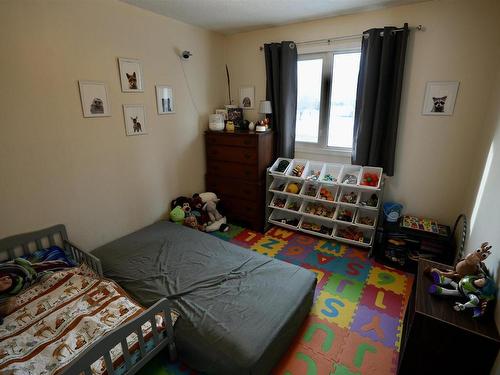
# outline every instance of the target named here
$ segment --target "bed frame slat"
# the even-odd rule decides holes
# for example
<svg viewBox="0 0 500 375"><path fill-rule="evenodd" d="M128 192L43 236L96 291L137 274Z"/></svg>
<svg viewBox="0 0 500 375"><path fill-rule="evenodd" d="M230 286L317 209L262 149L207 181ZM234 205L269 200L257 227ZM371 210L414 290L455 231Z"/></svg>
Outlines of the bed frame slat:
<svg viewBox="0 0 500 375"><path fill-rule="evenodd" d="M153 338L155 345L158 345L159 341L159 337L158 330L156 326L156 317L154 316L149 320L151 324L151 329L153 336Z"/></svg>
<svg viewBox="0 0 500 375"><path fill-rule="evenodd" d="M142 330L142 326L140 326L136 333L137 333L139 345L139 348L141 353L141 357L144 358L146 354L145 344L143 335Z"/></svg>
<svg viewBox="0 0 500 375"><path fill-rule="evenodd" d="M106 366L107 374L110 375L114 375L114 368L109 351L106 351L103 356Z"/></svg>
<svg viewBox="0 0 500 375"><path fill-rule="evenodd" d="M127 370L129 370L132 366L131 357L129 351L128 342L127 344L126 338L123 338L121 341L122 354L123 354L125 365Z"/></svg>

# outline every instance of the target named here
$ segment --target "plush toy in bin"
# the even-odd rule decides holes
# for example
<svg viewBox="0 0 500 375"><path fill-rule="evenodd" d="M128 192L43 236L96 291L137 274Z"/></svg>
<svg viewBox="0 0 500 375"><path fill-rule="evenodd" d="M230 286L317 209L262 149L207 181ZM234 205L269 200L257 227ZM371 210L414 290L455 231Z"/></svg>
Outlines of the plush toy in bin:
<svg viewBox="0 0 500 375"><path fill-rule="evenodd" d="M457 311L462 311L468 308L472 308L474 318L484 315L489 302L494 300L497 293L496 284L483 262L491 253L487 241L481 245L481 248L474 251L458 262L453 271L442 271L435 268L426 271L433 282L429 289L429 293L436 295L440 295L458 297L462 297L464 301L455 303L454 308Z"/></svg>
<svg viewBox="0 0 500 375"><path fill-rule="evenodd" d="M220 201L214 193L206 192L207 193L195 194L190 198L182 196L175 199L171 202L170 220L173 222L185 225L195 229L207 232L218 231L228 231L229 227L226 222L226 218L217 211L217 203Z"/></svg>

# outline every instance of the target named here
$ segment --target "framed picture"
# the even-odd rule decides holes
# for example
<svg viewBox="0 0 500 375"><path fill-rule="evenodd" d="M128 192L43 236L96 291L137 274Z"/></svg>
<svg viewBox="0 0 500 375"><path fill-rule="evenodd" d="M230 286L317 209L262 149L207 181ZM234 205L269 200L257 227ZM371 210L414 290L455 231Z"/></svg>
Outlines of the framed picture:
<svg viewBox="0 0 500 375"><path fill-rule="evenodd" d="M124 104L123 107L124 116L126 132L127 136L140 135L147 134L146 127L145 111L143 105L134 105Z"/></svg>
<svg viewBox="0 0 500 375"><path fill-rule="evenodd" d="M243 122L243 112L242 108L228 108L227 111L228 114L227 119L228 121L232 121L234 125L236 128L240 128L242 126Z"/></svg>
<svg viewBox="0 0 500 375"><path fill-rule="evenodd" d="M162 115L163 114L171 114L175 113L174 107L173 94L172 87L165 85L157 85L156 88L157 106L158 114Z"/></svg>
<svg viewBox="0 0 500 375"><path fill-rule="evenodd" d="M105 83L92 81L78 81L83 114L84 117L106 117L111 116L109 100L107 94L107 88Z"/></svg>
<svg viewBox="0 0 500 375"><path fill-rule="evenodd" d="M450 116L454 113L454 108L459 86L459 81L436 81L434 82L427 82L423 106L422 114L425 115Z"/></svg>
<svg viewBox="0 0 500 375"><path fill-rule="evenodd" d="M227 109L216 109L215 113L218 114L219 114L223 115L224 119L224 121L227 121L228 119L228 113Z"/></svg>
<svg viewBox="0 0 500 375"><path fill-rule="evenodd" d="M239 106L244 109L254 109L255 88L252 86L243 86L245 87L240 87L239 98Z"/></svg>
<svg viewBox="0 0 500 375"><path fill-rule="evenodd" d="M142 69L140 61L136 59L124 58L118 58L119 63L120 79L121 84L122 92L144 92L143 83L143 76Z"/></svg>

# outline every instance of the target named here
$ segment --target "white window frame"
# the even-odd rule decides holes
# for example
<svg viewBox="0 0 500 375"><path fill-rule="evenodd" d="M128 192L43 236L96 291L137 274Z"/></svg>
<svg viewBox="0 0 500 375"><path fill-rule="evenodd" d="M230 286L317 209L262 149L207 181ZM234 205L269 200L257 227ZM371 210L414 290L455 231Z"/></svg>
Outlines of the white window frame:
<svg viewBox="0 0 500 375"><path fill-rule="evenodd" d="M335 88L332 87L333 69L334 55L341 54L361 52L361 47L350 47L336 48L321 52L306 53L301 53L297 56L299 61L309 60L323 58L322 75L320 101L320 110L318 134L318 143L295 141L295 151L314 154L335 155L346 157L352 155L352 148L342 147L328 146L329 116L330 118L330 105L332 92Z"/></svg>

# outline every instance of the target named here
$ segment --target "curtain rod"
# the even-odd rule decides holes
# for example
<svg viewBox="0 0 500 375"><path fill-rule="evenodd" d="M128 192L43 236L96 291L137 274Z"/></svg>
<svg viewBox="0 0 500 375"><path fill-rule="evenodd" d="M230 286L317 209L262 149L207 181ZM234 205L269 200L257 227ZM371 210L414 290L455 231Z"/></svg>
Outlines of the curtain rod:
<svg viewBox="0 0 500 375"><path fill-rule="evenodd" d="M298 42L294 43L297 45L319 44L325 43L329 44L333 41L349 39L360 38L364 36L368 36L368 34L364 33L362 34L356 34L344 36L327 38ZM411 30L413 29L419 31L423 31L425 27L420 24L421 25L407 29ZM397 32L405 30L404 26L403 28L399 28L392 31ZM260 46L259 48L260 52L264 50L264 46ZM383 32L381 32L380 35L383 36Z"/></svg>

